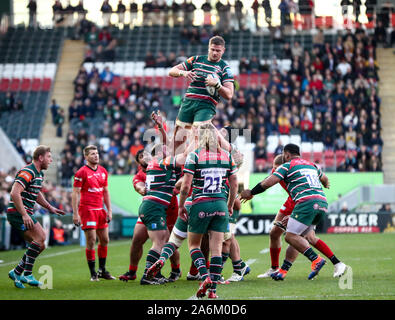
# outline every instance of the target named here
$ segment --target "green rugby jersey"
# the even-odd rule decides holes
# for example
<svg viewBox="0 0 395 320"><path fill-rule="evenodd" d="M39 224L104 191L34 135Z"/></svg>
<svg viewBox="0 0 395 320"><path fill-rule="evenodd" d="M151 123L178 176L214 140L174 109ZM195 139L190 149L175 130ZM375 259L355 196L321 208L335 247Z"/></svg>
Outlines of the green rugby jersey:
<svg viewBox="0 0 395 320"><path fill-rule="evenodd" d="M191 71L195 72L197 76L196 79L189 84L187 91L185 95L185 98L197 100L204 100L216 106L220 99L219 95L213 96L208 93L206 89L205 82L206 77L210 74L216 74L219 78L222 84L229 82L234 82L234 78L231 70L228 64L222 59L217 62L213 62L209 61L207 55L200 56L193 56L188 59L182 63L183 68L187 71Z"/></svg>
<svg viewBox="0 0 395 320"><path fill-rule="evenodd" d="M44 176L43 172L38 172L36 168L33 163L32 163L19 170L17 173L13 183L18 183L22 185L24 189L21 194L22 200L24 207L29 215L34 215L34 207L36 203L38 195L41 190ZM8 205L7 212L18 212L13 201L11 197Z"/></svg>
<svg viewBox="0 0 395 320"><path fill-rule="evenodd" d="M326 201L325 195L323 191L320 179L323 173L320 168L311 162L300 158L296 158L278 167L276 171L272 173L274 175L282 180L286 183L286 187L293 201L297 203L315 199Z"/></svg>
<svg viewBox="0 0 395 320"><path fill-rule="evenodd" d="M228 196L226 190L226 182L229 177L237 172L237 168L229 152L222 150L215 152L211 152L203 148L200 148L189 154L184 167L184 173L189 173L194 176L192 184L192 195L193 203L210 200L214 198L219 198L227 200Z"/></svg>
<svg viewBox="0 0 395 320"><path fill-rule="evenodd" d="M151 161L149 163L146 170L146 180L147 194L143 198L143 200L153 201L167 207L170 203L173 195L173 191L176 181L176 166L174 157L168 157L163 159L158 162L155 158Z"/></svg>

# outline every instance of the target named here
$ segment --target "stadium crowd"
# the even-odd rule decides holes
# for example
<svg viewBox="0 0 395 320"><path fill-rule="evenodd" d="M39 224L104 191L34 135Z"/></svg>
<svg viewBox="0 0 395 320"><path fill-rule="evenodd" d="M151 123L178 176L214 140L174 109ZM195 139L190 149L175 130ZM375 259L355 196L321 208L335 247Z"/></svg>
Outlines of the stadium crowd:
<svg viewBox="0 0 395 320"><path fill-rule="evenodd" d="M259 146L256 150L256 157L262 157L267 135L277 134L300 134L303 142L323 142L326 150L346 150L348 154L344 163L339 164L337 171L381 171L381 151L383 143L380 134L380 99L378 95L378 67L375 50L376 46L374 38L360 30L353 34L349 31L344 37L338 37L335 46L322 42L316 42L311 52L304 50L298 42L291 47L289 43L284 43L282 59L292 59L289 72L284 72L277 60L273 59L271 64L265 66L255 57L241 59L239 73L260 74L264 69L270 71L270 78L267 87L261 88L255 86L236 92L229 110L227 106L225 113L236 111L234 117L230 117L230 121L237 119L241 127L248 127L255 132L255 140ZM245 107L249 108L247 112L239 112Z"/></svg>
<svg viewBox="0 0 395 320"><path fill-rule="evenodd" d="M335 44L316 41L310 53L299 44L292 45L284 43L283 58L288 58L292 60L289 71L284 71L274 59L269 66L262 66L256 57L249 59L243 58L240 62L240 73L259 73L267 69L270 73L268 85L258 86L252 83L249 87L236 90L233 100L219 102L214 123L218 128L229 124L236 128L246 128L252 131L252 142L256 143L255 159L266 158L267 136L272 135L300 135L303 142L323 142L325 150L343 150L347 152L344 161L337 163L337 171L380 171L382 142L380 135L380 99L378 95L378 65L376 60L375 39L360 29L354 34L349 31L345 36L339 36ZM100 137L108 137L110 141L108 150L101 149L103 164L111 174L134 174L137 170L134 160L135 153L144 146L143 133L153 125L148 116L154 109L164 109L164 98L170 94L158 86L150 86L146 83L139 83L134 78L130 84L122 80L118 89L111 85L115 76L109 68L105 68L100 74L94 67L89 74L82 66L75 80L75 96L69 108L69 119L73 130L68 133L66 145L63 152L61 173L64 186L69 184L72 176L82 163L82 146L93 143L97 144ZM96 136L87 131L83 125L98 117L103 119L100 133ZM178 107L183 94L175 91L170 93L173 107ZM257 167L255 171L268 171L268 167ZM276 152L281 152L281 145Z"/></svg>

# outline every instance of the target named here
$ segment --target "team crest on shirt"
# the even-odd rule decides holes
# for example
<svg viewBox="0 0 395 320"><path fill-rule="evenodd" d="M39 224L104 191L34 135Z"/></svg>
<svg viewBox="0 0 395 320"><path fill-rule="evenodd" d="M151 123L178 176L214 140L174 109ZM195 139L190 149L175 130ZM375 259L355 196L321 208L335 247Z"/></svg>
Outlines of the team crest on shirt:
<svg viewBox="0 0 395 320"><path fill-rule="evenodd" d="M313 207L315 210L319 209L319 206L316 202L313 206Z"/></svg>
<svg viewBox="0 0 395 320"><path fill-rule="evenodd" d="M206 214L207 213L201 211L201 213L200 211L198 215L199 217L200 218L205 218Z"/></svg>

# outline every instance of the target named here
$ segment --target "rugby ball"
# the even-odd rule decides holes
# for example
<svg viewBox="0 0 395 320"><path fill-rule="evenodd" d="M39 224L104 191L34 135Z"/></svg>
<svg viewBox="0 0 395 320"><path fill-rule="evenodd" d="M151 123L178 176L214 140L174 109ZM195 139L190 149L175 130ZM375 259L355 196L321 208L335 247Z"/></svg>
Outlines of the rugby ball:
<svg viewBox="0 0 395 320"><path fill-rule="evenodd" d="M206 85L206 89L208 93L212 96L216 96L218 95L218 91L215 87ZM212 74L208 74L207 78L214 78L219 79L218 75L214 73Z"/></svg>

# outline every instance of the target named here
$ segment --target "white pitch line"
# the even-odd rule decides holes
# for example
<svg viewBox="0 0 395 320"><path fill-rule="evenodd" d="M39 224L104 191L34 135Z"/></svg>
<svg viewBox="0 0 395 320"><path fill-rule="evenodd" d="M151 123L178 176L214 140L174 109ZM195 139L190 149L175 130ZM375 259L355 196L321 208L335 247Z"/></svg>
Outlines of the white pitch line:
<svg viewBox="0 0 395 320"><path fill-rule="evenodd" d="M260 254L264 254L270 252L270 249L268 248L266 248L262 250L261 249Z"/></svg>

